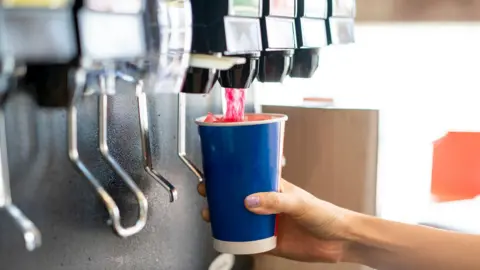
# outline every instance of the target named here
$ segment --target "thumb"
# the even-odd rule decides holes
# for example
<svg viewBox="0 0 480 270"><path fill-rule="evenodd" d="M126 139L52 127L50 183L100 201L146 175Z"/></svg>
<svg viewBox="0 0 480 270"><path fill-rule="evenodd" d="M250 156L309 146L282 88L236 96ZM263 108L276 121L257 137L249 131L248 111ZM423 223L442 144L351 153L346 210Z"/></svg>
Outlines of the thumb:
<svg viewBox="0 0 480 270"><path fill-rule="evenodd" d="M297 214L301 212L303 207L301 202L295 198L295 196L291 194L274 192L269 192L267 193L259 193L248 196L245 200L245 205L248 210L254 213L262 215L276 214L283 213L291 215Z"/></svg>

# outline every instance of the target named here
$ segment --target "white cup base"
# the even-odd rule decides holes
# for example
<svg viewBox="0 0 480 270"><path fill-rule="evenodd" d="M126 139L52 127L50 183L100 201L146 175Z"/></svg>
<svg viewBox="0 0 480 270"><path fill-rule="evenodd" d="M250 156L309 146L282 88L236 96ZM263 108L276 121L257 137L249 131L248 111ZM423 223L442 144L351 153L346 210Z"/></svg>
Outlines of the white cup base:
<svg viewBox="0 0 480 270"><path fill-rule="evenodd" d="M214 249L220 253L224 253L238 255L245 255L258 254L262 253L267 252L276 248L277 242L277 236L264 239L255 241L243 242L230 242L214 239Z"/></svg>

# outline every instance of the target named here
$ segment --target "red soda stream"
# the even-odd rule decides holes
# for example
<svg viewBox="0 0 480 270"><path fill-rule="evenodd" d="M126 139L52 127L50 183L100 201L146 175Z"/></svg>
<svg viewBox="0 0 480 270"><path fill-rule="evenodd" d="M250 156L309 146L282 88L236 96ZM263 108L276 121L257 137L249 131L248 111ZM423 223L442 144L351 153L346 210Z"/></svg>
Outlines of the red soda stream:
<svg viewBox="0 0 480 270"><path fill-rule="evenodd" d="M226 111L224 117L224 122L240 122L244 120L245 110L245 90L243 89L226 88L225 91L226 107Z"/></svg>
<svg viewBox="0 0 480 270"><path fill-rule="evenodd" d="M224 117L218 117L210 113L208 115L205 120L205 122L239 122L244 121L245 113L245 89L226 88L225 91L226 107L226 111Z"/></svg>
<svg viewBox="0 0 480 270"><path fill-rule="evenodd" d="M245 99L246 91L245 89L225 88L226 111L223 117L219 117L209 112L207 116L203 122L218 123L238 122L247 121L257 121L268 120L272 118L271 116L267 115L257 114L253 114L245 115Z"/></svg>

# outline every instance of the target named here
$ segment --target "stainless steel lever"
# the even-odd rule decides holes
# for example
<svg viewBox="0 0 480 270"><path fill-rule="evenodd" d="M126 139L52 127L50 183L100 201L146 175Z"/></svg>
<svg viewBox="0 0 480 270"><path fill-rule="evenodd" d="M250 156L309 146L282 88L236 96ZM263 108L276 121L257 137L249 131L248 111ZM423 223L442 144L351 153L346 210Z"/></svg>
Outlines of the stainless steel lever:
<svg viewBox="0 0 480 270"><path fill-rule="evenodd" d="M164 177L153 168L153 163L151 151L150 138L149 124L148 107L146 94L143 90L143 81L138 81L136 88L136 92L138 107L140 128L141 134L141 141L143 153L143 158L144 168L147 173L151 177L161 185L168 191L170 198L170 202L175 202L178 198L178 193L175 187Z"/></svg>
<svg viewBox="0 0 480 270"><path fill-rule="evenodd" d="M75 166L79 172L83 174L95 189L97 193L104 203L110 216L110 221L115 232L121 237L128 237L138 233L146 226L148 207L148 202L145 196L131 178L121 167L109 153L108 149L107 134L107 91L102 91L99 100L99 144L102 155L113 169L121 178L135 195L139 205L139 214L137 222L132 227L123 227L121 223L121 216L118 206L110 195L101 184L80 159L78 151L77 118L77 110L76 105L83 93L85 85L86 76L84 72L80 70L75 73L75 86L73 98L68 110L68 142L69 156L71 161ZM103 87L115 87L108 84L104 83Z"/></svg>
<svg viewBox="0 0 480 270"><path fill-rule="evenodd" d="M186 153L186 97L184 93L180 93L178 96L178 115L177 138L178 142L177 148L179 157L189 170L191 170L197 178L198 178L199 182L203 182L204 178L203 172L189 159Z"/></svg>
<svg viewBox="0 0 480 270"><path fill-rule="evenodd" d="M17 206L13 204L11 195L8 163L8 159L6 135L6 130L5 117L3 109L0 109L0 160L1 164L0 168L1 172L0 177L0 209L5 209L15 222L18 227L22 230L27 251L32 251L40 247L42 243L41 233L32 221L26 217L23 213Z"/></svg>
<svg viewBox="0 0 480 270"><path fill-rule="evenodd" d="M165 177L154 169L151 148L150 132L148 110L147 98L144 87L145 87L143 80L124 72L117 72L117 77L125 81L135 84L139 118L139 123L141 135L141 142L143 155L143 165L146 173L162 186L169 194L170 202L175 202L178 198L178 191ZM136 71L130 70L134 73Z"/></svg>

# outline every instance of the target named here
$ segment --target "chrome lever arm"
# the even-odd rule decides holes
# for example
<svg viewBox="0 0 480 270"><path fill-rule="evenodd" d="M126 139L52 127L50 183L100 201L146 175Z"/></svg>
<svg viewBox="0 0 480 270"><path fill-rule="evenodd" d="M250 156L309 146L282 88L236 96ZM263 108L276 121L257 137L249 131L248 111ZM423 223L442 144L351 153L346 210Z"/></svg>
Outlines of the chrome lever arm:
<svg viewBox="0 0 480 270"><path fill-rule="evenodd" d="M138 233L145 227L147 218L148 203L144 195L130 177L123 170L114 159L109 157L108 146L105 150L106 138L101 138L106 135L106 96L100 98L101 107L99 107L100 129L99 143L104 149L101 151L104 153L106 149L107 159L110 165L118 165L112 166L127 184L136 196L139 203L139 217L135 225L130 227L123 227L121 223L121 216L118 206L110 195L101 184L99 180L95 177L85 165L80 158L78 150L77 111L76 105L82 95L85 86L86 74L82 71L77 71L75 75L75 86L73 98L68 110L68 146L69 158L79 172L86 177L104 203L110 216L110 221L115 232L121 237L125 238ZM105 102L104 106L101 102Z"/></svg>

